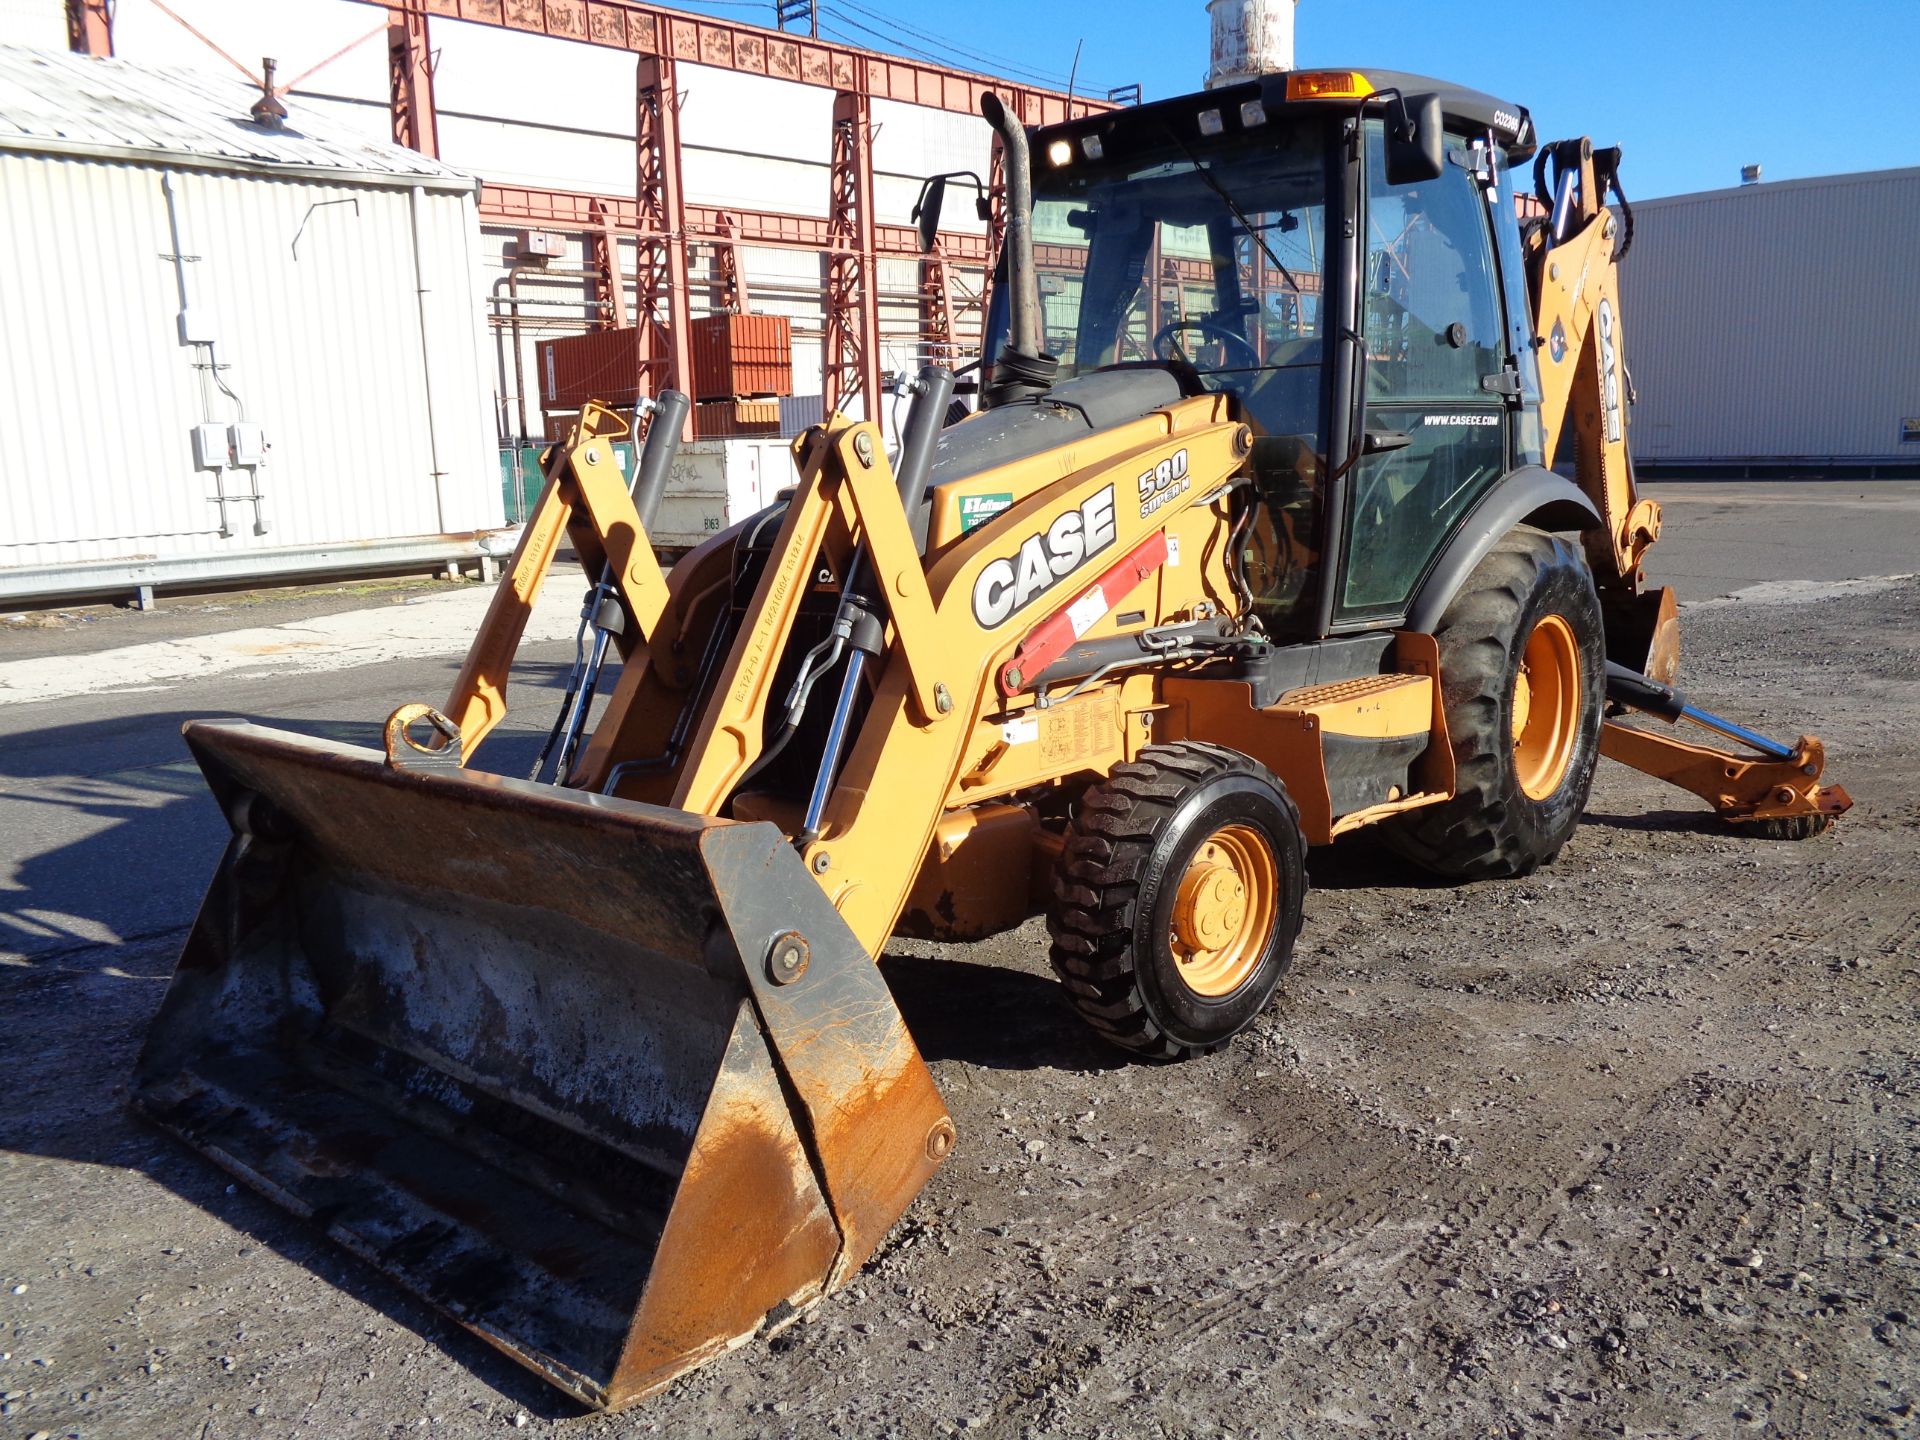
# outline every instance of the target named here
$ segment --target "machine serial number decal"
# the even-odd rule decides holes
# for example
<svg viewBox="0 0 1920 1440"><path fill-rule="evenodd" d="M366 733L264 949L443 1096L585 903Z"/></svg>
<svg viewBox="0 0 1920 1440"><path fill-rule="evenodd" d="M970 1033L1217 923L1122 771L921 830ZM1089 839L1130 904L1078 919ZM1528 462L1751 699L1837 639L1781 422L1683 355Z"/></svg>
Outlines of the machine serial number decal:
<svg viewBox="0 0 1920 1440"><path fill-rule="evenodd" d="M1137 484L1141 519L1149 518L1191 488L1189 453L1183 448L1138 477Z"/></svg>
<svg viewBox="0 0 1920 1440"><path fill-rule="evenodd" d="M1002 624L1025 605L1075 571L1087 559L1110 547L1116 539L1115 488L1109 484L1077 507L1054 516L1045 527L1024 538L1013 554L992 560L982 569L973 586L972 606L975 619L983 628L992 629Z"/></svg>
<svg viewBox="0 0 1920 1440"><path fill-rule="evenodd" d="M1616 321L1610 300L1602 297L1597 314L1606 434L1608 443L1617 443L1623 438L1624 428Z"/></svg>

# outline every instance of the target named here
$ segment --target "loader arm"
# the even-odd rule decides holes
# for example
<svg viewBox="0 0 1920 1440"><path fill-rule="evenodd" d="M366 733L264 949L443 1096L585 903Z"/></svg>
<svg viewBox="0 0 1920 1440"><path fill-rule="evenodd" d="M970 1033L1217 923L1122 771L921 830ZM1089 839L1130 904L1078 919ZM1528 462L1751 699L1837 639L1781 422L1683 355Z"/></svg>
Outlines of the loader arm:
<svg viewBox="0 0 1920 1440"><path fill-rule="evenodd" d="M628 425L611 409L593 402L584 411L569 442L551 447L544 456L546 483L454 683L443 713L459 728L463 763L507 714L507 678L530 614L564 540L571 540L583 570L590 580L608 572L635 631L621 630L621 653L630 654L658 630L670 591L621 469L612 443L630 433Z"/></svg>

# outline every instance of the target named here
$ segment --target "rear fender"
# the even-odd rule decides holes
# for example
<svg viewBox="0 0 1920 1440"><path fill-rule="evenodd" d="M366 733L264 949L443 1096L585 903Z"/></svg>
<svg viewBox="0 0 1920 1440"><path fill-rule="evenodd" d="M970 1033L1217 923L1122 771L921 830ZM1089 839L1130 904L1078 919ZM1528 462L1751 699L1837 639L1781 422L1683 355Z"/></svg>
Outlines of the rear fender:
<svg viewBox="0 0 1920 1440"><path fill-rule="evenodd" d="M1529 525L1552 532L1585 531L1602 524L1598 510L1576 484L1538 465L1518 468L1488 492L1468 514L1417 591L1403 629L1433 634L1452 600L1479 563L1516 525Z"/></svg>

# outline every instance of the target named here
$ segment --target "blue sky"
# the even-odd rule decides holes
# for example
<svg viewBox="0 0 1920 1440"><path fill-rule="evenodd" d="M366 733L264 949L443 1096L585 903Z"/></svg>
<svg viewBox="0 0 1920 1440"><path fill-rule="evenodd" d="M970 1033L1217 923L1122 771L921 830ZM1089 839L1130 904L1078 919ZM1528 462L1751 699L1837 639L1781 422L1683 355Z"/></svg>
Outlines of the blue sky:
<svg viewBox="0 0 1920 1440"><path fill-rule="evenodd" d="M1424 73L1482 88L1527 105L1549 138L1586 132L1599 144L1623 144L1628 195L1646 197L1736 185L1742 164L1761 163L1767 180L1920 164L1920 129L1914 92L1920 85L1920 0L1524 0L1495 6L1456 0L1300 0L1297 35L1301 67L1369 64ZM1080 89L1139 82L1150 99L1198 89L1209 45L1204 0L1091 0L1069 5L1036 0L969 0L945 7L905 0L819 0L824 30L870 48L926 51L969 68L1065 77L1081 39ZM768 24L772 6L747 0L669 3ZM956 53L964 48L996 65Z"/></svg>

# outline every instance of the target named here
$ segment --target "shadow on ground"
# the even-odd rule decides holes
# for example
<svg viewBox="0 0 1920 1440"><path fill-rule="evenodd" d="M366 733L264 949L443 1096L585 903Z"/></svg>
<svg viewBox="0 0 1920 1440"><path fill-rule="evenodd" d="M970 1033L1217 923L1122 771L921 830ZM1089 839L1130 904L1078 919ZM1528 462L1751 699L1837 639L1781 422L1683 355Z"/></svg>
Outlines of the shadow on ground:
<svg viewBox="0 0 1920 1440"><path fill-rule="evenodd" d="M1732 827L1708 810L1672 810L1668 809L1624 812L1616 814L1590 810L1583 815L1582 824L1609 829L1641 833L1667 832L1672 833L1727 836L1736 833Z"/></svg>
<svg viewBox="0 0 1920 1440"><path fill-rule="evenodd" d="M1071 1008L1054 977L936 955L887 954L880 968L918 1047L928 1061L953 1060L990 1069L1027 1070L1046 1068L1083 1072L1114 1070L1133 1062L1096 1036Z"/></svg>
<svg viewBox="0 0 1920 1440"><path fill-rule="evenodd" d="M229 835L226 825L180 735L185 722L210 718L204 710L130 715L9 735L0 747L0 835L7 837L0 867L0 963L118 965L117 946L184 934ZM524 777L545 736L527 728L501 728L478 754L474 769ZM368 748L381 745L380 724L315 717L276 717L260 723L297 733ZM526 685L549 693L565 685L566 665L527 666Z"/></svg>

